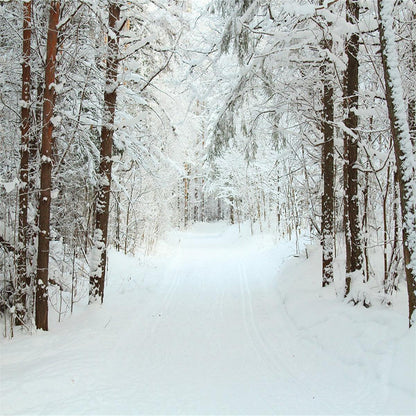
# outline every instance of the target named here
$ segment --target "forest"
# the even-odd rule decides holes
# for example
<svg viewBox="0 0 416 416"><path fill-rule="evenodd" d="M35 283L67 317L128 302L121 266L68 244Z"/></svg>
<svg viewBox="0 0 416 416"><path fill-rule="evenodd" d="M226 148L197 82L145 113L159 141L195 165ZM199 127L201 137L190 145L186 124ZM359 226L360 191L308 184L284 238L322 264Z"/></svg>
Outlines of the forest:
<svg viewBox="0 0 416 416"><path fill-rule="evenodd" d="M0 1L0 319L4 346L13 351L13 342L64 331L61 327L82 313L84 326L92 330L96 319L114 307L108 289L127 263L141 271L135 279L139 298L142 275L155 273L149 265L165 249L164 263L178 246L179 254L166 270L164 312L174 303L175 285L186 284L175 280L180 275L200 267L201 291L210 280L204 270L219 262L218 276L229 276L230 288L234 269L225 259L246 248L241 241L273 242L273 247L288 247L293 261L314 264L313 280L299 280L299 287L315 284L320 297L334 296L337 317L360 311L363 321L378 311L392 320L400 307L404 338L413 347L416 322L416 8L415 0L12 0ZM252 265L240 266L237 278L246 325L260 355L269 357L278 373L280 366L261 329L265 322L256 323L255 280L255 268L267 275L275 266L259 252ZM227 407L219 409L207 407L144 408L143 413L267 413L271 408ZM415 391L415 377L409 352L407 348L405 387ZM125 411L87 406L83 412L121 414ZM403 415L416 410L409 397ZM30 413L29 408L15 412L3 406L5 414ZM338 411L317 406L313 414ZM310 297L297 307L306 314ZM294 414L294 408L286 408L273 414ZM216 249L208 241L223 236ZM134 315L136 298L127 297ZM191 245L202 244L199 252ZM0 377L0 386L8 383Z"/></svg>

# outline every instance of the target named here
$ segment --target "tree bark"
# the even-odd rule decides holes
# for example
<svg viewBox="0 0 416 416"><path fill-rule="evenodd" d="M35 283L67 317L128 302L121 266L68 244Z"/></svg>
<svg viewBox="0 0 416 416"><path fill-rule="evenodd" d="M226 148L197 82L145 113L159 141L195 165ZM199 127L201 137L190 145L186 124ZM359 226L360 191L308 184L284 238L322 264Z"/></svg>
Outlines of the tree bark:
<svg viewBox="0 0 416 416"><path fill-rule="evenodd" d="M408 119L411 139L414 150L416 150L416 86L414 85L410 92L410 96L408 104ZM415 32L414 25L410 35L411 49L411 66L410 70L415 74L416 68L416 45ZM412 12L411 18L414 24L416 24L416 12Z"/></svg>
<svg viewBox="0 0 416 416"><path fill-rule="evenodd" d="M183 178L184 184L184 224L185 228L187 227L189 219L189 191L190 173L190 169L189 165L185 163L184 165L185 171L186 176Z"/></svg>
<svg viewBox="0 0 416 416"><path fill-rule="evenodd" d="M344 123L346 130L344 133L345 166L344 171L344 188L345 195L344 220L347 250L346 261L345 297L350 293L352 276L358 271L362 271L363 263L363 256L360 226L358 192L358 171L356 166L358 157L358 139L357 134L358 118L357 114L358 106L358 95L359 81L358 76L359 64L358 60L359 42L359 37L358 32L353 32L346 43L345 51L347 56L347 68L344 75L344 105L346 112L346 116ZM359 20L359 4L357 0L346 0L346 20L353 25L357 24Z"/></svg>
<svg viewBox="0 0 416 416"><path fill-rule="evenodd" d="M112 1L109 6L108 29L107 57L106 68L106 82L104 96L104 108L103 125L101 131L101 145L100 154L99 179L95 210L96 214L93 252L94 252L90 275L89 304L98 301L103 302L107 260L107 243L109 212L112 162L112 153L114 129L114 124L117 95L118 55L119 55L119 35L120 3Z"/></svg>
<svg viewBox="0 0 416 416"><path fill-rule="evenodd" d="M322 246L322 287L330 285L334 280L333 266L334 254L334 124L334 98L333 79L331 69L331 64L327 56L323 62L321 68L321 73L323 84L323 93L322 102L323 106L321 127L323 135L322 160L323 196L322 197L322 217L321 224ZM324 51L331 52L333 42L329 39L323 39L322 44Z"/></svg>
<svg viewBox="0 0 416 416"><path fill-rule="evenodd" d="M43 119L41 153L41 176L39 202L39 223L37 268L36 289L36 315L35 320L37 329L48 330L48 276L49 254L50 226L50 206L51 200L52 142L53 125L52 120L54 110L55 94L55 84L57 41L58 32L57 27L59 20L60 2L51 0L47 41L47 50L45 74L45 85L43 101Z"/></svg>
<svg viewBox="0 0 416 416"><path fill-rule="evenodd" d="M396 162L400 194L404 259L408 293L409 311L409 326L415 325L416 318L416 206L416 181L415 177L416 163L410 133L404 96L398 65L398 55L395 43L395 34L393 28L393 0L378 0L379 32L385 83L387 104Z"/></svg>
<svg viewBox="0 0 416 416"><path fill-rule="evenodd" d="M31 17L32 5L31 1L23 2L23 46L22 77L21 112L21 138L19 180L20 178L19 195L18 230L17 271L17 305L18 303L16 324L19 325L24 322L26 313L26 305L27 291L30 284L27 270L28 226L29 166L30 117L30 100L31 68L30 64L31 50Z"/></svg>

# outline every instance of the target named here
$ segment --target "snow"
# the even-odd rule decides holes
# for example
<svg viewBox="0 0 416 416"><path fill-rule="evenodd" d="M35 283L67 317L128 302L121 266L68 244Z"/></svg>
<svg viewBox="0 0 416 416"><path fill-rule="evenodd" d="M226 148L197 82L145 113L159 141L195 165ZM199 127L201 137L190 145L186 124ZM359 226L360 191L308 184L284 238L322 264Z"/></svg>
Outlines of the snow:
<svg viewBox="0 0 416 416"><path fill-rule="evenodd" d="M13 181L9 182L4 182L0 184L4 187L6 193L8 194L12 192L17 186L19 182L20 181L16 178L14 178Z"/></svg>
<svg viewBox="0 0 416 416"><path fill-rule="evenodd" d="M396 309L352 307L336 297L334 287L321 289L320 265L321 255L319 246L308 247L309 258L295 256L295 242L277 241L269 234L251 236L245 227L238 234L238 227L219 224L196 224L188 232L173 232L158 245L153 255L130 257L110 250L108 283L103 305L77 305L74 315L65 319L63 323L52 322L48 333L40 332L33 336L19 334L12 340L1 340L0 377L0 414L348 414L414 414L416 410L415 397L415 331L407 328L407 307L404 294ZM307 239L303 236L303 254Z"/></svg>

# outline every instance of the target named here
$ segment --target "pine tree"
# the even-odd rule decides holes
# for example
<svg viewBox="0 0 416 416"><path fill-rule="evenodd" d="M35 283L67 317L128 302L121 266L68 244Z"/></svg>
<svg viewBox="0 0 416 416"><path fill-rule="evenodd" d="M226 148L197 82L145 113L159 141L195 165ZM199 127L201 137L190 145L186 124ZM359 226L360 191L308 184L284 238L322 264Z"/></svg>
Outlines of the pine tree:
<svg viewBox="0 0 416 416"><path fill-rule="evenodd" d="M51 175L52 171L52 144L53 122L52 118L54 113L55 95L55 84L56 62L58 30L57 27L59 21L60 5L59 1L52 0L50 4L49 21L47 41L45 76L45 84L43 100L43 119L42 134L41 157L41 177L39 201L39 223L37 268L36 287L36 311L35 322L38 329L48 330L48 278L49 256L50 224L51 190L52 179Z"/></svg>
<svg viewBox="0 0 416 416"><path fill-rule="evenodd" d="M106 71L106 82L104 94L104 110L103 123L101 131L101 148L100 153L99 180L95 207L96 215L94 237L93 258L91 266L90 280L89 301L91 303L99 300L103 303L107 258L107 242L110 202L110 197L112 158L112 153L114 129L114 124L117 96L117 86L119 43L119 33L122 27L120 20L120 6L119 2L110 2L108 20L108 37Z"/></svg>

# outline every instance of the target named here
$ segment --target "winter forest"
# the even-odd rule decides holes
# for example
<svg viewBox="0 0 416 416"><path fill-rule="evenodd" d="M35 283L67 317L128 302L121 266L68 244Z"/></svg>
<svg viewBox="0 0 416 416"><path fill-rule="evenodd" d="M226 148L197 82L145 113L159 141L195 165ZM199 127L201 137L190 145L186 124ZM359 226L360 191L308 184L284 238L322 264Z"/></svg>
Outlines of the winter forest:
<svg viewBox="0 0 416 416"><path fill-rule="evenodd" d="M0 414L416 414L416 1L410 0L2 0L0 8Z"/></svg>

